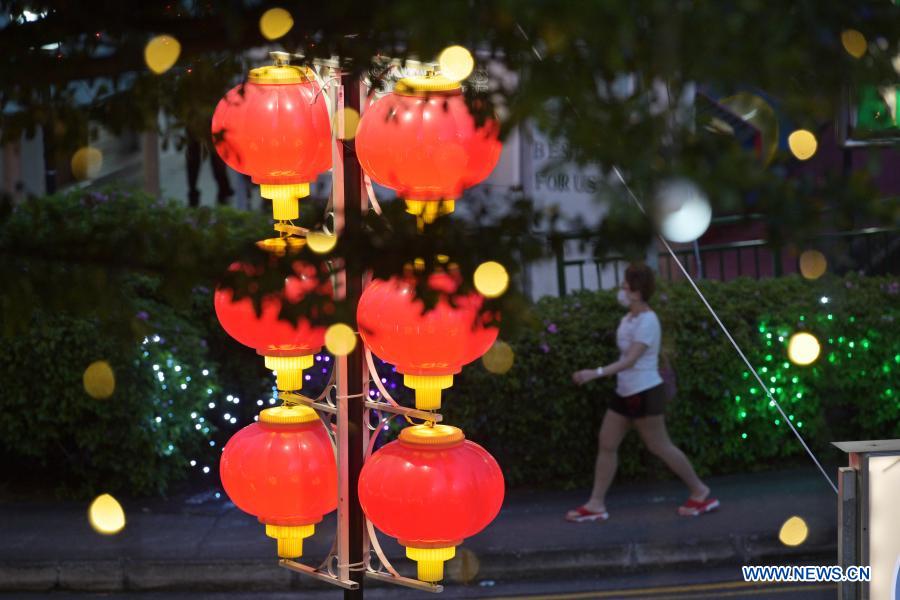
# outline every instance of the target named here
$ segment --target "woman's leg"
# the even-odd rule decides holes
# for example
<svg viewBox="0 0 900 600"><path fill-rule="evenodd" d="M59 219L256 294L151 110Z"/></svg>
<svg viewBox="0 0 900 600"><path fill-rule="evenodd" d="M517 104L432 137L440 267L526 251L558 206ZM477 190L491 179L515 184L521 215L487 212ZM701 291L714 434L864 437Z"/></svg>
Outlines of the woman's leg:
<svg viewBox="0 0 900 600"><path fill-rule="evenodd" d="M630 422L628 418L614 411L608 409L604 416L599 433L599 445L595 468L594 484L589 501L583 506L593 512L601 512L606 510L605 503L605 496L617 469L617 450L628 430Z"/></svg>
<svg viewBox="0 0 900 600"><path fill-rule="evenodd" d="M635 419L634 424L649 451L660 458L690 489L691 499L700 501L705 500L709 493L709 488L699 479L690 462L681 450L673 444L668 435L663 415L654 415L646 417Z"/></svg>

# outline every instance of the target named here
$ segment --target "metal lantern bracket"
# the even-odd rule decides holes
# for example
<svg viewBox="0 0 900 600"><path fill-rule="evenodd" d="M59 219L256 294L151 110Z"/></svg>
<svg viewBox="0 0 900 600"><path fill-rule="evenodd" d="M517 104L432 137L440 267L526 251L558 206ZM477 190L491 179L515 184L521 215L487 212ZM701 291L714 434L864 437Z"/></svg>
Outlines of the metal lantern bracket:
<svg viewBox="0 0 900 600"><path fill-rule="evenodd" d="M399 574L387 558L378 540L374 525L366 518L366 545L370 548L367 557L360 563L350 563L346 557L342 557L337 548L337 539L323 562L316 569L292 559L279 559L279 566L324 582L350 590L358 589L358 583L340 576L340 567L345 566L348 571L363 571L368 578L433 593L443 592L443 586L405 577ZM366 426L364 443L366 460L371 454L378 436L392 415L402 415L409 419L414 418L433 423L442 422L442 414L401 406L394 400L381 381L375 368L373 354L366 348L365 355L369 378L364 387L364 392L351 397L368 396L368 385L373 382L382 396L379 400L365 400L364 422ZM291 392L279 392L278 397L286 404L303 404L329 416L323 418L336 452L338 452L338 438L332 419L338 415L338 399L348 399L352 396L341 396L338 389L336 373L332 373L331 379L321 394L314 398ZM339 509L338 514L338 528L347 523ZM373 411L378 414L378 425L371 425L371 416ZM339 479L345 476L340 468L338 472ZM373 559L377 559L377 566L373 566ZM389 417L380 415L389 412Z"/></svg>
<svg viewBox="0 0 900 600"><path fill-rule="evenodd" d="M401 576L387 558L378 540L375 528L362 512L355 487L362 464L371 454L378 436L392 415L402 415L409 421L417 419L430 423L442 422L442 414L400 406L383 385L376 371L372 354L360 344L350 355L337 357L331 379L323 392L315 399L291 392L279 392L279 397L287 404L304 404L316 410L325 424L335 450L338 469L338 501L335 537L330 552L317 568L289 559L279 559L279 566L326 583L343 588L345 598L361 598L364 577L432 593L442 592L444 586ZM367 90L365 83L341 71L337 60L312 60L321 87L328 96L328 105L333 116L332 188L327 211L333 214L333 234L359 229L363 213L373 207L379 213L376 199L356 157L353 140L343 138L345 107L361 113L365 110ZM335 273L336 296L357 303L365 281L362 265L348 259L342 270ZM283 234L305 236L309 230L289 223L277 223L274 228ZM372 400L369 393L372 382L381 396ZM328 83L339 81L341 85L323 85L324 75L329 77ZM378 424L373 425L373 411Z"/></svg>

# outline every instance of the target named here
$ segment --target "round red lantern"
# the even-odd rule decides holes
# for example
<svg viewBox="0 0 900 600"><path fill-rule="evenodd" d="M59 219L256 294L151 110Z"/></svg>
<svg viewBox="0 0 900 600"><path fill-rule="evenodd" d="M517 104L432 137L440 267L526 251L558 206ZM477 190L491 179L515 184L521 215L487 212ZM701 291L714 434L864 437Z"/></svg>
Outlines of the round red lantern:
<svg viewBox="0 0 900 600"><path fill-rule="evenodd" d="M495 518L501 507L504 495L504 481L502 471L493 457L479 445L467 440L461 430L452 426L439 424L408 427L401 431L399 439L384 446L365 462L359 477L359 499L366 516L378 529L395 538L407 549L407 556L418 562L418 579L425 581L438 582L443 576L443 562L455 556L455 548L465 539L480 532Z"/></svg>
<svg viewBox="0 0 900 600"><path fill-rule="evenodd" d="M212 130L217 152L230 167L251 177L253 182L260 185L261 197L273 200L273 215L276 220L291 220L299 217L298 199L309 195L309 184L332 165L330 117L327 108L327 97L316 82L314 72L309 68L287 64L287 53L273 53L276 65L257 68L250 71L247 82L230 90L216 107L212 121Z"/></svg>
<svg viewBox="0 0 900 600"><path fill-rule="evenodd" d="M459 83L440 76L402 78L395 86L393 91L366 108L359 123L356 136L356 148L361 166L373 181L392 189L406 201L407 211L429 223L439 215L453 211L455 199L461 195L463 190L484 180L498 163L502 147L498 139L499 125L492 119L478 128L464 100Z"/></svg>
<svg viewBox="0 0 900 600"><path fill-rule="evenodd" d="M267 536L277 539L278 557L295 558L302 556L303 539L313 535L316 523L337 507L337 470L333 446L324 425L314 410L306 406L280 406L261 411L258 422L243 428L230 439L223 450L220 465L220 477L226 493L238 508L257 517L265 526Z"/></svg>
<svg viewBox="0 0 900 600"><path fill-rule="evenodd" d="M403 373L405 386L415 389L415 403L417 408L425 410L439 409L441 404L441 390L452 386L454 374L459 373L463 366L483 355L497 339L498 329L485 323L492 318L491 314L481 312L483 297L477 293L453 297L453 306L447 296L457 289L457 283L449 274L439 273L429 277L429 286L442 294L436 305L425 313L424 302L415 298L415 279L395 277L389 280L373 280L362 293L357 310L357 320L361 337L366 346L381 359L394 365L399 373Z"/></svg>
<svg viewBox="0 0 900 600"><path fill-rule="evenodd" d="M306 318L300 318L295 325L279 318L283 303L297 303L310 293L331 294L330 285L321 286L316 275L315 267L298 261L294 265L295 274L287 277L282 291L265 297L262 302L261 313L257 314L252 301L248 296L235 301L232 290L220 288L216 290L214 297L215 311L221 325L229 335L239 342L254 349L264 357L266 367L277 372L277 389L288 391L299 390L303 384L302 372L313 365L315 353L320 351L324 342L325 328L313 326ZM254 267L247 264L236 263L230 266L231 271L244 270L249 276L256 272Z"/></svg>

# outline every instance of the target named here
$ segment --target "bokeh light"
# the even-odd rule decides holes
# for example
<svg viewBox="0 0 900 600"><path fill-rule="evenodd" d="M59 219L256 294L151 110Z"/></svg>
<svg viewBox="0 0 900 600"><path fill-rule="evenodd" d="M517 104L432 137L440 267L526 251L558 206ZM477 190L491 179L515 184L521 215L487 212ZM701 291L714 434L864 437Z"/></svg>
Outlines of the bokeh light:
<svg viewBox="0 0 900 600"><path fill-rule="evenodd" d="M103 535L112 535L121 531L124 527L126 522L124 512L120 504L114 497L109 494L102 494L95 499L91 504L88 511L88 518L90 523L94 530Z"/></svg>
<svg viewBox="0 0 900 600"><path fill-rule="evenodd" d="M275 7L264 12L260 19L259 24L260 31L265 38L271 41L282 37L288 33L293 26L294 22L290 13L286 9Z"/></svg>
<svg viewBox="0 0 900 600"><path fill-rule="evenodd" d="M659 230L665 238L671 241L681 243L692 242L701 236L708 229L712 216L712 209L706 196L700 188L690 180L684 179L673 179L660 184L655 197L655 217Z"/></svg>
<svg viewBox="0 0 900 600"><path fill-rule="evenodd" d="M722 99L719 103L755 127L760 134L761 156L764 164L768 164L777 152L779 140L779 129L778 118L772 106L760 96L749 92L740 92L732 96ZM723 121L723 125L728 126Z"/></svg>
<svg viewBox="0 0 900 600"><path fill-rule="evenodd" d="M821 348L817 338L811 334L806 332L799 332L791 336L788 345L788 357L794 363L801 366L808 365L815 361L819 356Z"/></svg>
<svg viewBox="0 0 900 600"><path fill-rule="evenodd" d="M169 70L177 61L181 50L181 46L177 39L168 35L160 35L151 39L147 44L144 51L145 62L150 70L156 74L162 74Z"/></svg>
<svg viewBox="0 0 900 600"><path fill-rule="evenodd" d="M335 118L334 129L338 134L338 139L349 140L355 137L360 119L360 113L351 107L345 107L341 113L336 113Z"/></svg>
<svg viewBox="0 0 900 600"><path fill-rule="evenodd" d="M477 576L480 570L480 562L477 556L472 550L461 546L456 549L456 556L448 562L446 566L448 577L458 583L467 584L471 583Z"/></svg>
<svg viewBox="0 0 900 600"><path fill-rule="evenodd" d="M83 385L85 390L88 395L95 399L106 399L113 395L115 388L115 376L111 367L108 362L101 360L92 363L86 368L83 374Z"/></svg>
<svg viewBox="0 0 900 600"><path fill-rule="evenodd" d="M505 342L498 340L492 346L482 357L482 362L486 370L492 373L501 375L507 373L513 366L515 357L514 352L511 346Z"/></svg>
<svg viewBox="0 0 900 600"><path fill-rule="evenodd" d="M331 251L335 246L337 242L337 236L326 233L322 231L311 231L307 233L306 238L307 243L310 249L319 254L325 254Z"/></svg>
<svg viewBox="0 0 900 600"><path fill-rule="evenodd" d="M788 138L789 149L796 158L800 160L806 160L812 157L815 153L817 149L817 141L815 136L811 131L800 129L791 133Z"/></svg>
<svg viewBox="0 0 900 600"><path fill-rule="evenodd" d="M806 250L801 255L799 259L799 269L804 278L814 280L822 276L825 272L827 268L827 260L822 252L815 250Z"/></svg>
<svg viewBox="0 0 900 600"><path fill-rule="evenodd" d="M357 342L356 336L352 328L343 323L332 324L326 331L325 336L325 344L327 349L335 356L345 356L351 353L355 347Z"/></svg>
<svg viewBox="0 0 900 600"><path fill-rule="evenodd" d="M438 60L441 74L448 79L455 81L461 81L467 78L471 73L474 67L474 60L471 54L465 47L458 45L454 45L446 48L440 53Z"/></svg>
<svg viewBox="0 0 900 600"><path fill-rule="evenodd" d="M74 177L79 180L89 179L97 176L102 168L103 160L103 153L98 149L90 146L86 146L77 150L73 155L70 162L71 170Z"/></svg>
<svg viewBox="0 0 900 600"><path fill-rule="evenodd" d="M779 538L782 543L787 546L798 546L804 542L808 535L808 527L804 519L798 516L792 516L783 523L779 532Z"/></svg>
<svg viewBox="0 0 900 600"><path fill-rule="evenodd" d="M867 42L865 36L857 30L849 29L841 32L841 42L846 52L855 58L858 59L865 55L867 48Z"/></svg>
<svg viewBox="0 0 900 600"><path fill-rule="evenodd" d="M507 290L509 283L509 276L504 266L497 262L493 261L489 261L483 263L476 268L474 275L474 285L478 292L488 298L495 298L500 296Z"/></svg>

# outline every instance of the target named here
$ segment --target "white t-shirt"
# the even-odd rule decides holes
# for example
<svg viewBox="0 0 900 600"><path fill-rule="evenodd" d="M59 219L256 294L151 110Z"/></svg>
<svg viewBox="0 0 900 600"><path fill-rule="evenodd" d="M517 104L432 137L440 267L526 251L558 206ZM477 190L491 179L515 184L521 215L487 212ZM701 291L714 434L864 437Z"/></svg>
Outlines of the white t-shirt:
<svg viewBox="0 0 900 600"><path fill-rule="evenodd" d="M617 373L617 384L616 393L623 397L633 395L656 386L663 382L659 373L658 360L661 338L661 327L657 315L651 310L641 312L633 317L629 312L623 317L617 330L616 338L621 358L630 346L635 342L643 343L648 347L639 357L633 366Z"/></svg>

